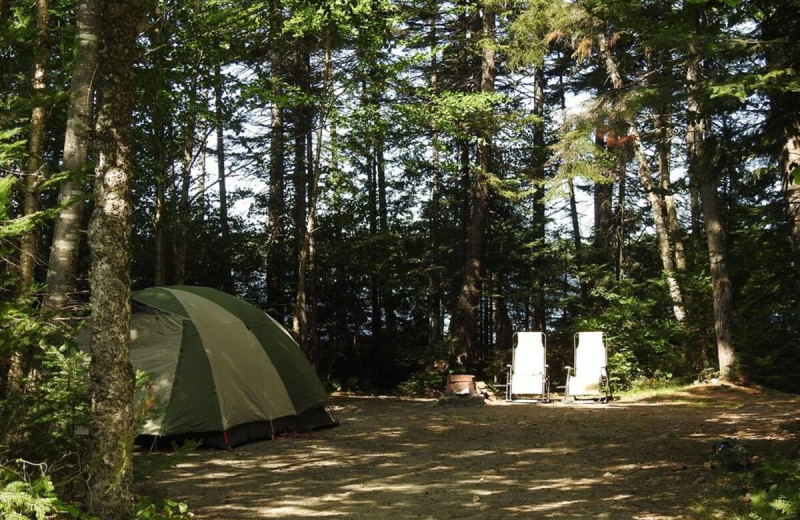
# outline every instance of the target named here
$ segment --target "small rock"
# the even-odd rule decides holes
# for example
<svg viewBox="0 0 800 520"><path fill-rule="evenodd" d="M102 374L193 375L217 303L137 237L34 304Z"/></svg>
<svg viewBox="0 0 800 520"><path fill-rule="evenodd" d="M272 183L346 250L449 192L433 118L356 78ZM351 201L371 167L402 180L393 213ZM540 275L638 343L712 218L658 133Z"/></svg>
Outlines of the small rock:
<svg viewBox="0 0 800 520"><path fill-rule="evenodd" d="M473 495L472 497L472 501L473 503L477 503L481 501L481 499L479 495Z"/></svg>
<svg viewBox="0 0 800 520"><path fill-rule="evenodd" d="M607 472L603 474L604 479L605 478L610 478L614 476L611 472Z"/></svg>

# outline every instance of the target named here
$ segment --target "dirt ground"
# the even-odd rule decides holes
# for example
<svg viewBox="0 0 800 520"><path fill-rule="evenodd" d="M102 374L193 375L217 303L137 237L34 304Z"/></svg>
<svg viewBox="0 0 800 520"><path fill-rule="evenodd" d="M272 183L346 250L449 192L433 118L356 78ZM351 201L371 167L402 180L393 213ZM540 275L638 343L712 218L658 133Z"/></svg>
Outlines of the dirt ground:
<svg viewBox="0 0 800 520"><path fill-rule="evenodd" d="M177 466L150 479L144 490L187 503L197 519L317 518L380 519L548 518L660 520L698 518L731 518L731 500L722 500L722 495L737 496L734 474L709 465L712 443L731 436L756 457L795 448L800 420L800 397L783 394L717 385L703 385L668 394L601 404L510 404L500 401L479 406L441 406L436 401L335 396L331 400L341 424L336 428L242 446L231 451L198 450ZM165 457L161 454L140 454L144 457Z"/></svg>

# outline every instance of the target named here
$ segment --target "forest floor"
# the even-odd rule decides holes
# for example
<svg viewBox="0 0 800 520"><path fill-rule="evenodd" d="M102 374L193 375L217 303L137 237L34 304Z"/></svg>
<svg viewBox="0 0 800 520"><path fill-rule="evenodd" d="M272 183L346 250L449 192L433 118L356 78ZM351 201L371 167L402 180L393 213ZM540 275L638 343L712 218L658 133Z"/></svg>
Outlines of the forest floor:
<svg viewBox="0 0 800 520"><path fill-rule="evenodd" d="M800 397L768 391L718 385L699 385L668 393L626 398L607 404L507 404L501 400L480 406L443 406L432 400L335 396L331 400L341 424L335 428L241 446L231 451L197 450L176 466L149 479L143 489L150 494L187 502L196 519L318 518L326 517L362 520L480 518L668 519L729 518L746 507L741 475L710 464L713 443L731 436L755 458L795 449L800 422ZM139 457L166 457L164 453Z"/></svg>

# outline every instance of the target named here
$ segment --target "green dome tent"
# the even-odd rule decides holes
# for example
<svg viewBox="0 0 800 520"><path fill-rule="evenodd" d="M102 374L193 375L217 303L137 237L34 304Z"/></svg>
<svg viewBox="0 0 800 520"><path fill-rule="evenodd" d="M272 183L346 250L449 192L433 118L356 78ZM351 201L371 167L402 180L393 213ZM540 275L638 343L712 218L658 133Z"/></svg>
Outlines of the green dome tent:
<svg viewBox="0 0 800 520"><path fill-rule="evenodd" d="M160 438L200 438L204 445L225 448L267 438L289 430L308 430L338 424L326 407L326 394L310 363L285 329L268 315L243 300L210 288L182 286L148 288L134 293L131 329L131 357L134 368L149 373L151 377L146 393L156 399L158 414L144 425L140 438L145 441Z"/></svg>

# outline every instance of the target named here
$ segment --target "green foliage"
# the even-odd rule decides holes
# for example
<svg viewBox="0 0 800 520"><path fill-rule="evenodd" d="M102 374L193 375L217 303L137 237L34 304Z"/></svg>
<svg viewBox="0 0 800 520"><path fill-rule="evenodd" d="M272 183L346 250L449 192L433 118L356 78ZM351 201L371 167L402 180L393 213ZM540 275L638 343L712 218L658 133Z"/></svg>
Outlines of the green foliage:
<svg viewBox="0 0 800 520"><path fill-rule="evenodd" d="M441 371L433 367L428 367L414 373L405 381L399 384L397 388L397 394L404 397L436 397L444 386L444 376Z"/></svg>
<svg viewBox="0 0 800 520"><path fill-rule="evenodd" d="M751 476L750 509L747 519L754 520L795 520L800 514L800 460L791 457L779 456L764 460L753 472Z"/></svg>
<svg viewBox="0 0 800 520"><path fill-rule="evenodd" d="M666 286L662 280L650 280L638 283L628 280L617 282L599 275L591 295L593 302L592 315L576 320L573 330L592 330L605 331L608 336L610 377L612 386L618 390L654 387L671 384L675 374L686 374L688 364L684 333L668 313L669 303Z"/></svg>
<svg viewBox="0 0 800 520"><path fill-rule="evenodd" d="M137 510L134 518L137 520L183 520L191 517L188 512L188 505L184 502L178 502L168 499L164 501L160 508L145 497L140 497L137 506Z"/></svg>
<svg viewBox="0 0 800 520"><path fill-rule="evenodd" d="M54 487L49 476L45 473L46 465L35 465L18 460L13 468L10 464L0 463L0 516L7 520L45 520L52 517L56 510L57 500ZM32 469L34 474L29 474Z"/></svg>
<svg viewBox="0 0 800 520"><path fill-rule="evenodd" d="M579 121L575 128L566 128L562 134L557 144L553 146L554 154L552 161L558 165L558 172L549 182L548 199L568 196L566 185L568 179L581 178L601 183L611 182L607 174L613 167L615 157L596 145L590 137L590 129L587 121Z"/></svg>
<svg viewBox="0 0 800 520"><path fill-rule="evenodd" d="M12 189L15 183L15 178L11 176L0 177L0 222L3 222L9 219L8 208L10 207L11 201Z"/></svg>
<svg viewBox="0 0 800 520"><path fill-rule="evenodd" d="M32 464L19 460L13 465L0 463L0 515L5 520L48 520L54 518L71 518L75 520L99 520L83 512L79 506L61 500L47 470L47 464ZM160 507L144 496L138 498L136 510L132 520L184 520L191 517L186 502L177 502L169 499L163 500Z"/></svg>
<svg viewBox="0 0 800 520"><path fill-rule="evenodd" d="M63 332L24 305L11 303L1 304L0 313L6 327L0 327L0 338L6 350L0 354L8 356L31 356L33 366L39 367L30 381L12 381L13 389L5 398L0 416L0 438L8 440L10 450L39 460L53 460L64 457L67 453L81 451L84 439L75 435L76 427L88 425L88 355L72 347L63 336Z"/></svg>

